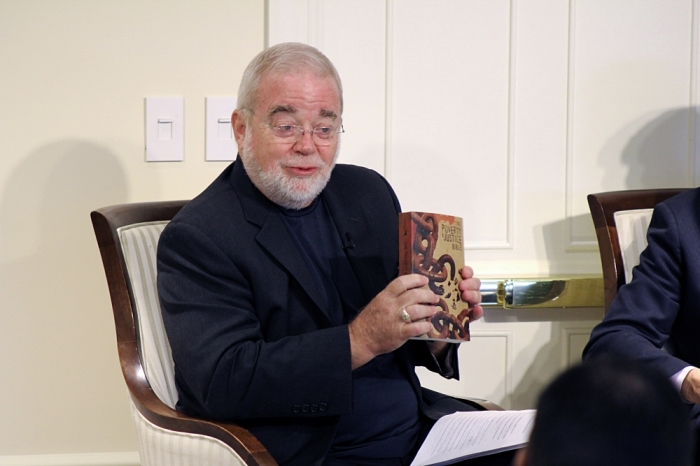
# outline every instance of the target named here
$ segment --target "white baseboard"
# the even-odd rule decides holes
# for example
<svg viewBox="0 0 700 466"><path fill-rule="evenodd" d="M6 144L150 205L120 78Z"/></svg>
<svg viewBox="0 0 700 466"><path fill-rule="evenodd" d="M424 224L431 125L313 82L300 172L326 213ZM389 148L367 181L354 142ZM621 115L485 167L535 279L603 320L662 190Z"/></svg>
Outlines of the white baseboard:
<svg viewBox="0 0 700 466"><path fill-rule="evenodd" d="M0 466L140 466L140 460L138 452L122 452L118 453L106 453L72 454L36 455L4 456L0 456Z"/></svg>

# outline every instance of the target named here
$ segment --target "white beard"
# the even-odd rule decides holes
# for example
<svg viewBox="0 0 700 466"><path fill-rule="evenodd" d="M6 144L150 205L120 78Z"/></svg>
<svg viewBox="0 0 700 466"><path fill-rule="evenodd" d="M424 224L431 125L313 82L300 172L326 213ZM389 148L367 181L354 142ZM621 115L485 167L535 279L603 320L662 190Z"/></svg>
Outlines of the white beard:
<svg viewBox="0 0 700 466"><path fill-rule="evenodd" d="M266 170L262 168L252 148L251 132L249 130L245 136L241 156L246 171L254 185L271 201L285 208L298 210L310 205L317 196L323 191L329 180L339 152L340 142L336 145L336 151L330 165L326 165L318 154L310 155L294 155L275 162L271 167ZM286 174L283 169L288 166L299 165L302 160L304 166L314 166L320 169L313 175L306 177L297 177Z"/></svg>

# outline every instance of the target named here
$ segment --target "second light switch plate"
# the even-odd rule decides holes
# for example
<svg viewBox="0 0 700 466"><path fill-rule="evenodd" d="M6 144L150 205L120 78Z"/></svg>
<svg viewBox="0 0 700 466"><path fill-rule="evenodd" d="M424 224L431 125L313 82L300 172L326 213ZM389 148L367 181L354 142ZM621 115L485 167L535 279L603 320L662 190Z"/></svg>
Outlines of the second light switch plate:
<svg viewBox="0 0 700 466"><path fill-rule="evenodd" d="M231 115L236 106L236 97L206 97L206 161L234 161L237 155L237 146L233 134L231 123Z"/></svg>

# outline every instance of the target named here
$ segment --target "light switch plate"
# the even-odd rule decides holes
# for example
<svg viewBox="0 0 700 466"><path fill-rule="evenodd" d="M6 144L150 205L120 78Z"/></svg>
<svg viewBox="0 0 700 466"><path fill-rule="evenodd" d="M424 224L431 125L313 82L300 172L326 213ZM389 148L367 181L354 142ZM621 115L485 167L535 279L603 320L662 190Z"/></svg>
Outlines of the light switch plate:
<svg viewBox="0 0 700 466"><path fill-rule="evenodd" d="M184 161L184 97L146 97L145 102L146 144L145 150L146 154L146 161L150 162L161 161Z"/></svg>
<svg viewBox="0 0 700 466"><path fill-rule="evenodd" d="M234 161L237 155L237 145L233 135L231 123L231 116L236 106L236 97L206 97L206 161Z"/></svg>

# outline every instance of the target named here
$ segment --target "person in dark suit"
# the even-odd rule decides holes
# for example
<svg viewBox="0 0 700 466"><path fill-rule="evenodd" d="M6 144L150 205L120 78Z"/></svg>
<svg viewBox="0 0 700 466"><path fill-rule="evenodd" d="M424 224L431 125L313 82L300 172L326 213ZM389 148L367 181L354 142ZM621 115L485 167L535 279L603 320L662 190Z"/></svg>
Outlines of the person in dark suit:
<svg viewBox="0 0 700 466"><path fill-rule="evenodd" d="M671 380L691 411L696 432L700 432L700 369L700 346L698 338L700 330L700 215L700 187L677 195L655 207L647 234L648 246L641 254L639 265L633 269L633 280L621 287L602 322L595 327L583 354L584 360L612 354L636 359L658 370Z"/></svg>
<svg viewBox="0 0 700 466"><path fill-rule="evenodd" d="M163 231L158 248L158 287L165 327L172 349L179 398L176 409L201 417L234 421L249 429L282 465L407 465L433 421L444 414L474 408L449 397L422 388L413 369L420 364L448 378L459 376L456 345L408 339L427 333L437 300L431 291L421 289L428 279L420 275L397 276L399 203L389 184L377 173L361 167L335 164L342 127L342 86L334 66L320 51L303 44L280 44L260 53L244 71L232 124L240 155L204 192L188 203ZM471 304L471 320L481 317L479 281L468 266L461 270L461 299Z"/></svg>
<svg viewBox="0 0 700 466"><path fill-rule="evenodd" d="M689 466L692 461L694 440L689 416L668 378L653 368L638 361L618 358L598 358L569 368L552 381L539 397L534 425L528 446L517 453L513 466Z"/></svg>

